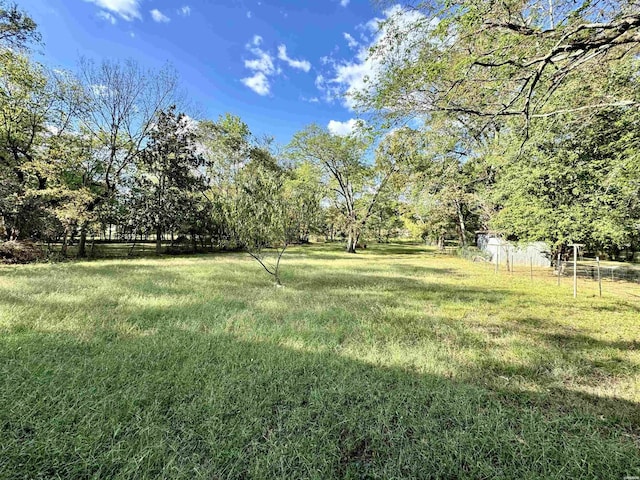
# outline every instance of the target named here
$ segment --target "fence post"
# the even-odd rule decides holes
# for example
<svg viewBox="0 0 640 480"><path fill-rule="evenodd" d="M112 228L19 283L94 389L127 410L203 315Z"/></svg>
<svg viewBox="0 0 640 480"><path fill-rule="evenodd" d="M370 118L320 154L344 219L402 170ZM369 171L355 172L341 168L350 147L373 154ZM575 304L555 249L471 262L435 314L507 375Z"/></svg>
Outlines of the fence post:
<svg viewBox="0 0 640 480"><path fill-rule="evenodd" d="M505 255L506 253L506 267L508 272L510 272L511 269L510 264L510 254L508 246L506 249Z"/></svg>
<svg viewBox="0 0 640 480"><path fill-rule="evenodd" d="M573 297L577 299L577 262L578 248L578 244L572 244L574 252L573 259L574 260L573 265Z"/></svg>
<svg viewBox="0 0 640 480"><path fill-rule="evenodd" d="M574 298L577 298L577 246L574 245L574 269L573 294Z"/></svg>
<svg viewBox="0 0 640 480"><path fill-rule="evenodd" d="M557 264L557 281L558 287L560 284L561 266L561 255L562 254L558 253Z"/></svg>
<svg viewBox="0 0 640 480"><path fill-rule="evenodd" d="M498 245L496 249L496 256L495 271L496 275L498 273L500 256L500 245Z"/></svg>
<svg viewBox="0 0 640 480"><path fill-rule="evenodd" d="M530 257L530 278L532 282L533 280L533 259L534 258Z"/></svg>
<svg viewBox="0 0 640 480"><path fill-rule="evenodd" d="M597 278L599 286L599 296L602 297L602 286L600 268L600 261L599 256L596 256L597 268Z"/></svg>

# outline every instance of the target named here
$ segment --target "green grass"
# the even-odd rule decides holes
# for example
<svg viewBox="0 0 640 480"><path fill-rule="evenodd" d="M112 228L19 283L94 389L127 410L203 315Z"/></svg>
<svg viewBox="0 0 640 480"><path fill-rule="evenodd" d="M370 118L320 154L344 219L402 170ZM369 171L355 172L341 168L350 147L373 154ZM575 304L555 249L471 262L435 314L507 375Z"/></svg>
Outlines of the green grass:
<svg viewBox="0 0 640 480"><path fill-rule="evenodd" d="M637 288L606 285L604 298L597 297L595 284L581 280L579 299L572 299L569 281L557 288L555 280L494 274L491 266L437 255L421 246L377 246L354 256L340 253L335 245L294 248L284 259L284 289L275 289L256 263L240 254L2 267L0 271L0 478L613 478L640 475L640 299Z"/></svg>

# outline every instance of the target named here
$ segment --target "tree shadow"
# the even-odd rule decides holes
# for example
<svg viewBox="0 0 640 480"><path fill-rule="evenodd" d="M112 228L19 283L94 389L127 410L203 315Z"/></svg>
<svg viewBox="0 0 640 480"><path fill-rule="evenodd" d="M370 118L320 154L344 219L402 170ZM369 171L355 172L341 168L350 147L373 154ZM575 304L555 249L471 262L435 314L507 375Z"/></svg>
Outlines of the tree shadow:
<svg viewBox="0 0 640 480"><path fill-rule="evenodd" d="M528 300L527 292L438 283L437 278L456 271L426 266L405 273L373 265L346 272L293 262L282 289L274 289L251 261L222 266L223 277L196 276L193 268L178 269L156 261L109 264L71 264L49 269L15 267L0 280L21 277L29 291L21 296L9 290L0 298L6 316L15 313L14 326L0 340L0 406L0 435L11 440L0 448L0 471L29 470L18 477L170 477L415 478L528 478L571 477L616 478L640 474L639 441L640 421L638 403L586 393L579 388L638 377L638 366L625 353L638 351L635 340L600 340L544 317L501 316L498 323L490 315L470 322L464 315L477 307L513 307ZM388 365L394 350L411 357L401 369L355 361L371 349L373 361ZM445 372L410 363L418 356L441 354L437 361L451 367ZM111 286L93 292L86 279Z"/></svg>
<svg viewBox="0 0 640 480"><path fill-rule="evenodd" d="M240 341L233 336L169 329L149 336L127 337L105 334L85 342L72 336L29 333L0 339L0 365L4 365L0 393L6 408L0 409L0 433L3 438L0 470L11 477L56 478L549 478L622 478L640 473L639 424L620 419L614 412L637 410L637 405L623 400L596 398L563 391L556 395L494 388L401 369L373 365L331 353L287 348L274 343ZM595 404L600 408L599 416L585 406Z"/></svg>

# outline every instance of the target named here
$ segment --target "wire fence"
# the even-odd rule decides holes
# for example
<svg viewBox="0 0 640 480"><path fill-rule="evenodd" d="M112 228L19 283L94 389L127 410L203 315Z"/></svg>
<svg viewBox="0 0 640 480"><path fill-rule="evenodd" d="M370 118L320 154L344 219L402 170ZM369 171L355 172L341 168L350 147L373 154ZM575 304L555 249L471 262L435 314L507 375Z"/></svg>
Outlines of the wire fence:
<svg viewBox="0 0 640 480"><path fill-rule="evenodd" d="M575 294L579 295L582 293L601 296L609 292L621 293L640 298L640 265L603 261L596 258L581 258L574 264L573 260L561 260L559 266L543 267L536 266L533 259L528 263L511 261L496 264L491 257L484 252L473 249L458 249L452 253L470 261L482 263L499 275L506 275L518 277L528 277L533 281L553 282L570 292L572 286ZM574 268L575 270L575 284L574 281Z"/></svg>

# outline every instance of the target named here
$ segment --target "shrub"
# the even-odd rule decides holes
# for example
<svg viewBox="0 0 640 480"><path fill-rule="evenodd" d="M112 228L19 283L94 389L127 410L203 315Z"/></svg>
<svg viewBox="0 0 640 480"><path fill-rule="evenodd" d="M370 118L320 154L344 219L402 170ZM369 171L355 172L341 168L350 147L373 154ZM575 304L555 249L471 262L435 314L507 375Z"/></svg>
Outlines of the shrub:
<svg viewBox="0 0 640 480"><path fill-rule="evenodd" d="M37 246L31 242L12 241L0 242L0 263L13 264L18 264L31 263L45 258L44 252Z"/></svg>

